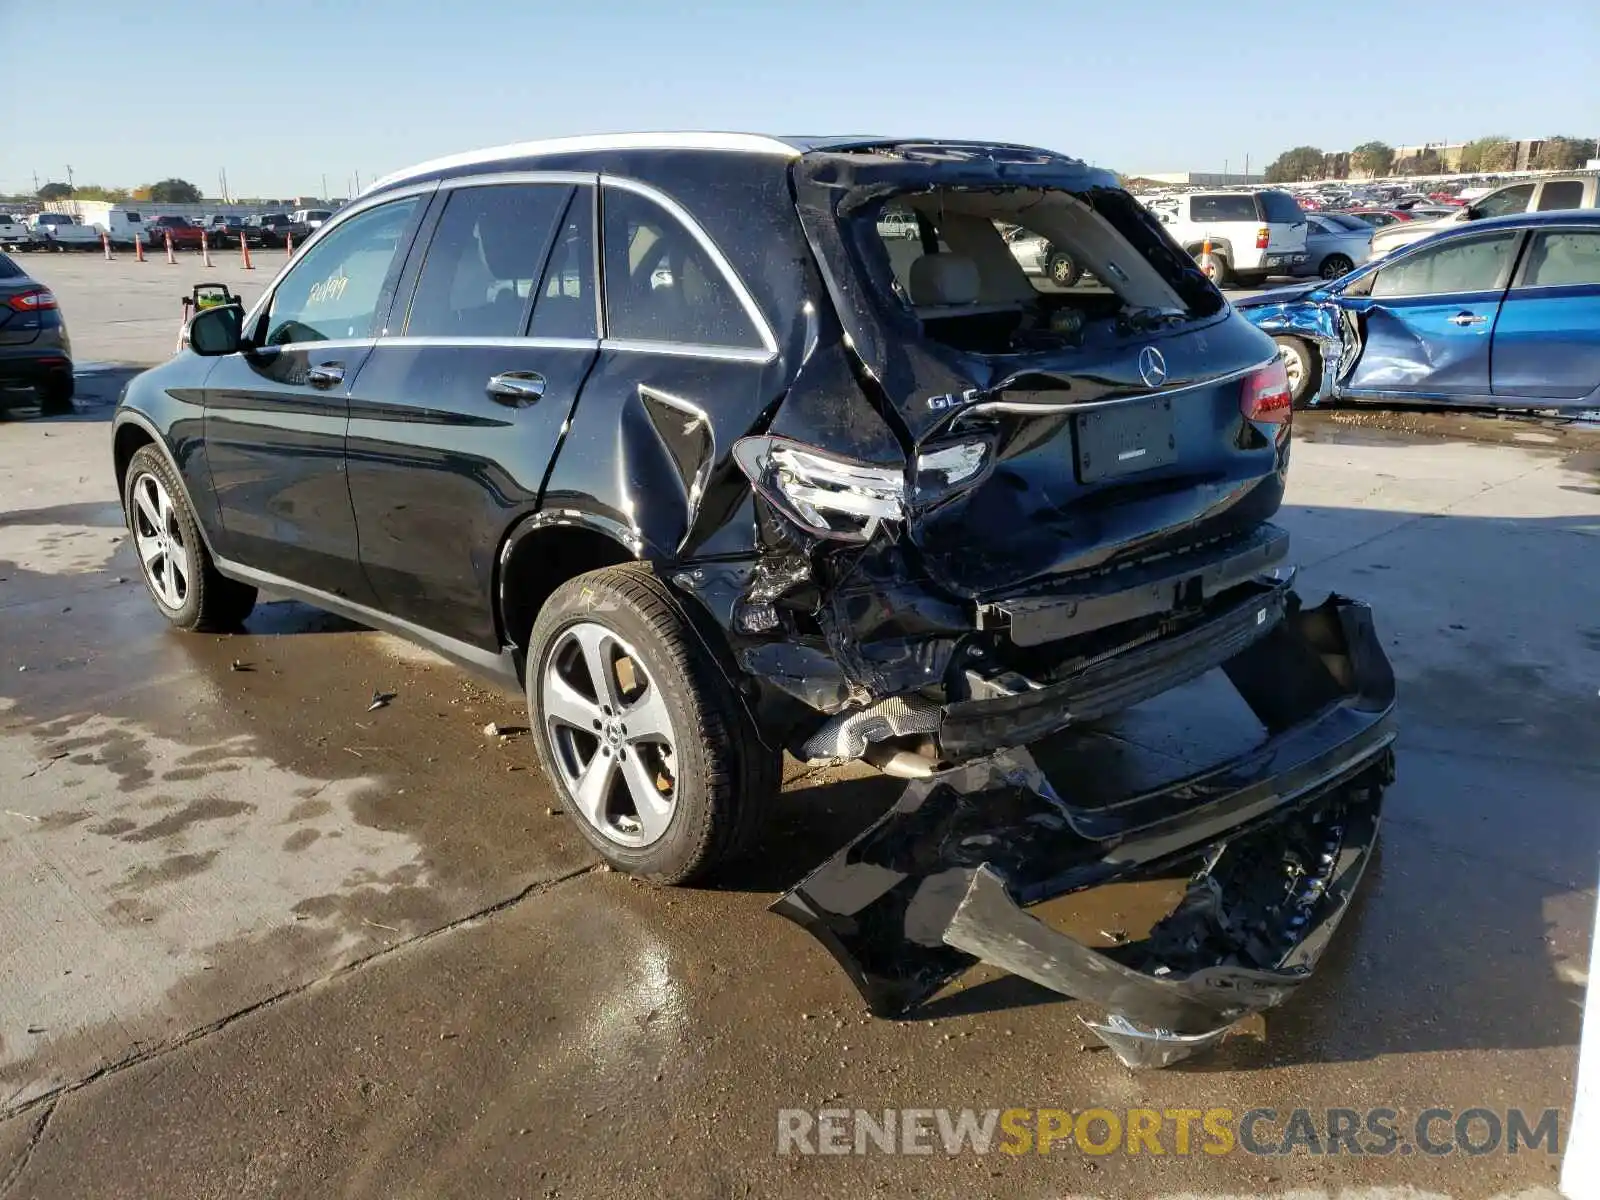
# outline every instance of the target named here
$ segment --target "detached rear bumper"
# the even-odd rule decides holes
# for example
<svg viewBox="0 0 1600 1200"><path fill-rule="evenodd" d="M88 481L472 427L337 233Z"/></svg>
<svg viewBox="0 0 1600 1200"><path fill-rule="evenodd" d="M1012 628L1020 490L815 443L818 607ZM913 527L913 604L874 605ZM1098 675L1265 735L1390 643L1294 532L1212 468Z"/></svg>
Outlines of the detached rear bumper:
<svg viewBox="0 0 1600 1200"><path fill-rule="evenodd" d="M1281 1003L1306 979L1348 906L1375 841L1382 790L1392 778L1394 679L1366 606L1337 596L1308 611L1291 595L1284 621L1222 665L1269 735L1245 755L1154 790L1106 803L1076 805L1047 781L1024 752L1006 753L911 785L893 810L772 906L822 940L878 1015L902 1014L981 959L1109 1010L1110 1021L1093 1027L1129 1065L1165 1065L1213 1042L1243 1015ZM1169 873L1191 861L1199 866L1179 907L1139 941L1093 950L1033 918L1026 907L1117 879Z"/></svg>

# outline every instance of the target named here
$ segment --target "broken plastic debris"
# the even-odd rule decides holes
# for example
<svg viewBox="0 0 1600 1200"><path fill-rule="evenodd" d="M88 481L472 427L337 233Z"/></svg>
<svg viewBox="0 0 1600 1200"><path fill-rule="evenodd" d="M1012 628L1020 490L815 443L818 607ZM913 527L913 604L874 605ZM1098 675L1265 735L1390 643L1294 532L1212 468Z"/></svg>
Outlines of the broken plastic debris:
<svg viewBox="0 0 1600 1200"><path fill-rule="evenodd" d="M373 711L387 706L395 697L397 693L385 693L375 689L370 705L366 711Z"/></svg>

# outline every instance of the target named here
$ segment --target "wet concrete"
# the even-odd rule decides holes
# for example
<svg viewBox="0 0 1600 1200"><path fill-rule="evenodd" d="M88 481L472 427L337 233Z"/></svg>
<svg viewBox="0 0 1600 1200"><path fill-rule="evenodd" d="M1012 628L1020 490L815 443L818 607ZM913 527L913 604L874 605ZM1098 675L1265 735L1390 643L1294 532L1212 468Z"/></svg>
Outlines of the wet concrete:
<svg viewBox="0 0 1600 1200"><path fill-rule="evenodd" d="M1288 523L1310 600L1332 587L1372 600L1402 684L1403 741L1379 856L1321 972L1293 1002L1193 1066L1162 1074L1130 1075L1080 1030L1086 1007L980 969L910 1022L875 1022L822 949L764 905L894 800L899 786L855 771L794 772L755 857L713 890L666 892L601 871L555 805L525 737L484 738L484 723L525 724L520 703L388 638L288 603L268 603L232 638L167 634L145 601L110 491L104 409L91 402L77 419L0 426L0 938L0 1195L947 1195L1257 1193L1401 1184L1461 1196L1554 1186L1557 1159L1542 1152L1469 1159L1109 1155L799 1158L775 1153L779 1107L1224 1107L1563 1108L1570 1103L1595 875L1600 576L1592 551L1600 526L1594 462L1579 445L1496 445L1340 428L1323 418L1296 451ZM1219 714L1202 688L1118 721L1116 737L1172 760ZM1151 909L1152 895L1116 888L1072 914L1081 929L1126 927ZM374 690L396 693L390 706L367 712Z"/></svg>

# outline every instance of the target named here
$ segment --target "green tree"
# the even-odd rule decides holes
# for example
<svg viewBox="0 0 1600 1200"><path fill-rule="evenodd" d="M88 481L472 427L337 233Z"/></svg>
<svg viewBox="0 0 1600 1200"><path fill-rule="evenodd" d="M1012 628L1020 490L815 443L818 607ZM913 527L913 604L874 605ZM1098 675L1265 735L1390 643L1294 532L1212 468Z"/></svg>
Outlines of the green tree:
<svg viewBox="0 0 1600 1200"><path fill-rule="evenodd" d="M1459 162L1459 169L1464 172L1505 169L1515 161L1515 144L1499 134L1474 139L1463 146Z"/></svg>
<svg viewBox="0 0 1600 1200"><path fill-rule="evenodd" d="M74 197L81 200L98 200L119 203L129 199L128 189L118 188L109 188L99 185L86 185L75 188Z"/></svg>
<svg viewBox="0 0 1600 1200"><path fill-rule="evenodd" d="M1291 182L1321 178L1323 173L1324 155L1320 149L1310 146L1299 146L1281 153L1265 170L1265 180L1270 183Z"/></svg>
<svg viewBox="0 0 1600 1200"><path fill-rule="evenodd" d="M48 182L38 189L37 196L41 201L50 202L70 198L74 193L74 189L67 184L53 181Z"/></svg>
<svg viewBox="0 0 1600 1200"><path fill-rule="evenodd" d="M1582 167L1595 148L1595 143L1589 140L1562 136L1558 136L1544 140L1534 155L1530 164L1534 169L1553 170L1572 170Z"/></svg>
<svg viewBox="0 0 1600 1200"><path fill-rule="evenodd" d="M177 178L169 178L148 186L150 202L159 203L197 203L201 201L202 195L199 188L187 181Z"/></svg>
<svg viewBox="0 0 1600 1200"><path fill-rule="evenodd" d="M1375 176L1385 175L1391 170L1395 157L1393 149L1382 141L1370 141L1353 148L1349 157L1351 168Z"/></svg>

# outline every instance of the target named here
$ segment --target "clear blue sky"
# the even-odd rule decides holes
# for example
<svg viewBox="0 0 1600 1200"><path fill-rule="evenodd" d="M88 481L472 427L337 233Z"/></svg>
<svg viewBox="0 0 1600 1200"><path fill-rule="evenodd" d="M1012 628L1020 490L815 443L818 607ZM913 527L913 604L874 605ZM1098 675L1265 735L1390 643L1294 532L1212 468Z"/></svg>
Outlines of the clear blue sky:
<svg viewBox="0 0 1600 1200"><path fill-rule="evenodd" d="M279 195L346 192L353 171L370 178L429 156L508 141L620 129L733 129L783 133L877 132L1004 139L1040 144L1125 171L1241 168L1248 153L1254 169L1296 143L1342 150L1371 137L1397 144L1480 136L1600 135L1600 4L1595 0L1347 0L1243 6L1223 0L1015 0L1007 4L922 0L718 0L672 4L639 0L320 0L206 3L130 0L0 0L0 29L28 31L7 43L5 116L0 118L0 191L31 190L33 175L124 187L176 174L214 194L222 166L235 193Z"/></svg>

